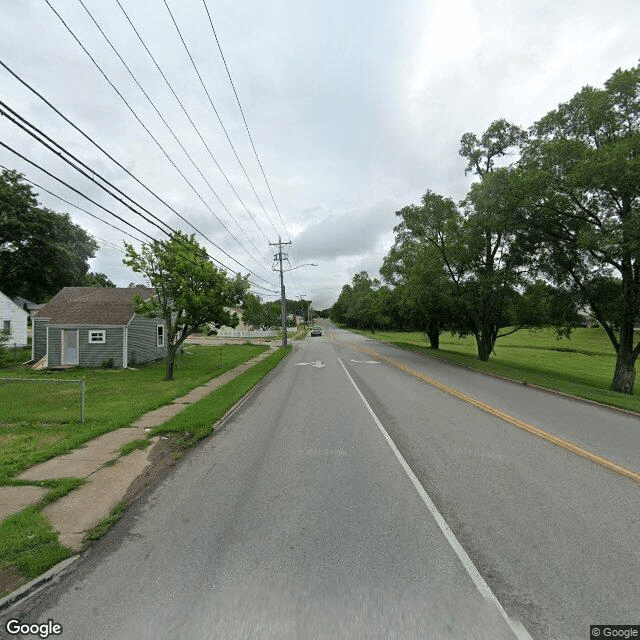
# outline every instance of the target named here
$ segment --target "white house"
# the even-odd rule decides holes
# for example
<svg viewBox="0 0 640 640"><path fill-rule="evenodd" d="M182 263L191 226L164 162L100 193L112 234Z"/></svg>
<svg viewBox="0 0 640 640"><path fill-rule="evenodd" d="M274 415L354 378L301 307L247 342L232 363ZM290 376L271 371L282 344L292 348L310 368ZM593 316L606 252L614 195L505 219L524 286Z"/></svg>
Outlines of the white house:
<svg viewBox="0 0 640 640"><path fill-rule="evenodd" d="M0 329L8 329L10 332L10 339L5 345L9 347L17 346L19 347L27 345L27 320L29 316L28 312L23 309L0 291Z"/></svg>

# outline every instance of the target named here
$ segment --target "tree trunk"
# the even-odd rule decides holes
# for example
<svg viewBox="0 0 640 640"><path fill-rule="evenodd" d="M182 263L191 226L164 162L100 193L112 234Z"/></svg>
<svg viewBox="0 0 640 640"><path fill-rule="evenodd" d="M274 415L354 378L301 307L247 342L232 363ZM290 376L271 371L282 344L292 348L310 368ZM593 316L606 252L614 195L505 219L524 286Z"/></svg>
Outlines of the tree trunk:
<svg viewBox="0 0 640 640"><path fill-rule="evenodd" d="M477 345L477 358L480 360L485 362L489 360L489 356L493 350L495 340L492 340L486 333L482 333L475 336Z"/></svg>
<svg viewBox="0 0 640 640"><path fill-rule="evenodd" d="M174 346L167 345L166 369L165 370L165 381L171 381L173 378L173 372L175 360L175 354L176 350Z"/></svg>
<svg viewBox="0 0 640 640"><path fill-rule="evenodd" d="M630 332L622 328L620 334L620 338L616 361L615 370L611 389L616 392L632 395L636 373L635 368L635 362L636 358L633 354L633 330ZM631 332L631 335L625 335Z"/></svg>
<svg viewBox="0 0 640 640"><path fill-rule="evenodd" d="M430 347L435 350L439 350L439 342L440 332L439 328L427 328L426 334L430 342Z"/></svg>

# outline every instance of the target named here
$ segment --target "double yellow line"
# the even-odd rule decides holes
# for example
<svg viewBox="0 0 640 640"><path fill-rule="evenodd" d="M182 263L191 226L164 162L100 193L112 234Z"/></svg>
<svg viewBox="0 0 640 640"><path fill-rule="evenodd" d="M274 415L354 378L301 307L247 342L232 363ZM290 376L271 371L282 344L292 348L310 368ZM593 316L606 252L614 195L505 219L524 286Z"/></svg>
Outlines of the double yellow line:
<svg viewBox="0 0 640 640"><path fill-rule="evenodd" d="M619 465L611 461L574 444L567 440L551 434L528 423L518 419L492 406L478 400L452 387L446 385L391 358L382 355L366 347L362 347L336 338L337 341L382 360L442 391L474 406L485 412L519 428L548 442L628 478L640 483L640 474Z"/></svg>

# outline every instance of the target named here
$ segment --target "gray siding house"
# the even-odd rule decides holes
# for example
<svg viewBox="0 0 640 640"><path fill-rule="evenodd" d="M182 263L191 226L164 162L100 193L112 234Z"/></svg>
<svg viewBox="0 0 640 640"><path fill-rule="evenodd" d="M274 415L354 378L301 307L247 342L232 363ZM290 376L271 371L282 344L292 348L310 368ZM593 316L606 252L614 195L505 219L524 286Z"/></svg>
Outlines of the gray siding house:
<svg viewBox="0 0 640 640"><path fill-rule="evenodd" d="M134 313L132 302L135 294L147 299L155 294L153 289L131 288L65 287L33 317L32 360L39 361L47 356L46 366L51 367L70 365L97 367L112 359L114 367L126 367L166 357L166 334L165 323L161 318L148 319Z"/></svg>

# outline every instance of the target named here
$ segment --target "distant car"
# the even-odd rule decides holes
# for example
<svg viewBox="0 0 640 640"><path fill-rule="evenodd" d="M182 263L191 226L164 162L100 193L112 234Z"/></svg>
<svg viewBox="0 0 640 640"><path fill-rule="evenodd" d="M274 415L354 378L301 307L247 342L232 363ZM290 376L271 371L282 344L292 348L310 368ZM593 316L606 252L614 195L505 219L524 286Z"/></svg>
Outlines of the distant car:
<svg viewBox="0 0 640 640"><path fill-rule="evenodd" d="M316 325L312 327L310 334L312 336L322 336L323 331L322 326Z"/></svg>

